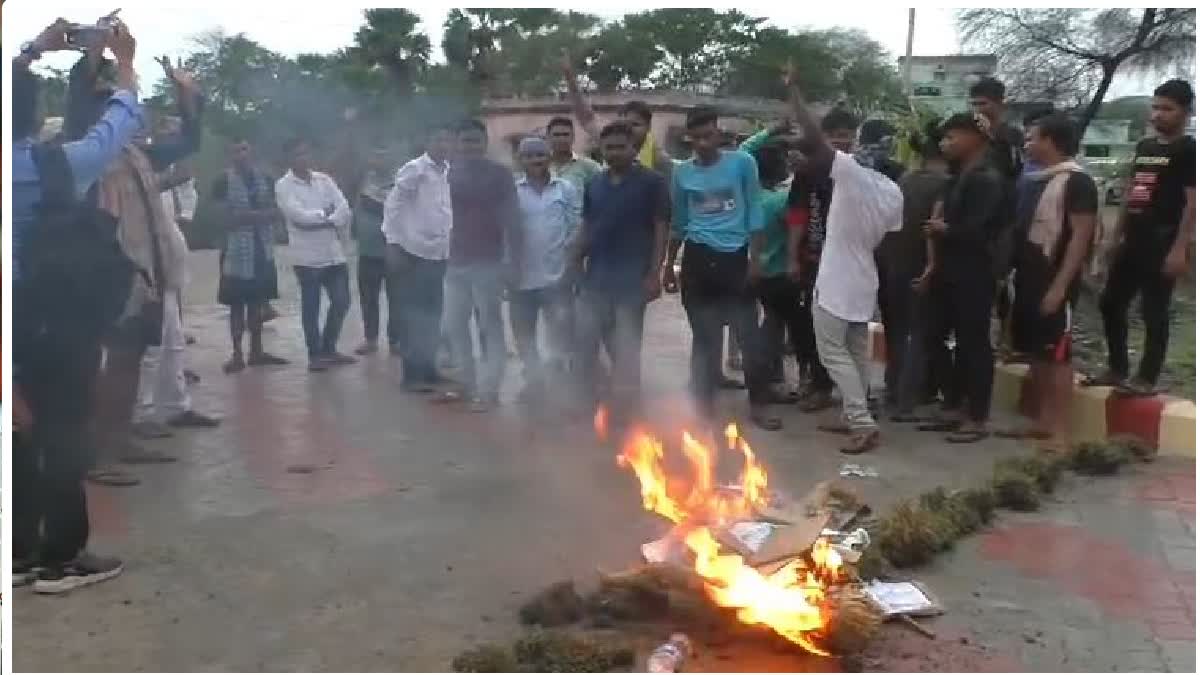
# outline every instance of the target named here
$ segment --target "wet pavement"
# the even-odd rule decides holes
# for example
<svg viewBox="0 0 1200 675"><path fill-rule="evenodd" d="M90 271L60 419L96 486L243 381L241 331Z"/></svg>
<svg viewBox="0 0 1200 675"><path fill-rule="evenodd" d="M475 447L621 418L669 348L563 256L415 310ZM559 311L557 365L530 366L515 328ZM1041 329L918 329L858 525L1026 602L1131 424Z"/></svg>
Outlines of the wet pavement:
<svg viewBox="0 0 1200 675"><path fill-rule="evenodd" d="M17 671L445 670L455 654L473 643L518 635L515 610L529 594L558 579L593 580L596 568L617 569L636 561L639 544L660 533L661 523L641 510L635 481L615 465L613 449L593 439L589 419L565 416L557 399L536 407L512 403L520 383L519 365L510 359L502 409L480 416L399 391L399 365L384 353L329 373L309 374L305 369L294 278L280 270L285 298L267 336L268 349L293 360L294 365L225 377L219 367L229 352L224 309L215 304L215 256L196 253L185 322L198 343L189 349L190 366L203 378L193 389L197 409L225 416L220 430L182 432L156 446L179 454L175 465L138 468L141 487L90 489L95 549L124 556L127 572L116 580L62 597L39 597L24 589L11 596L14 617L13 664ZM1195 667L1195 464L1171 458L1107 479L1069 478L1039 514L1003 514L997 524L916 573L945 603L947 615L929 623L940 635L937 644L915 634L890 636L885 655L865 665L882 670L1192 671ZM983 480L995 458L1026 451L1014 442L991 440L972 446L949 446L933 435L885 426L885 446L856 462L877 468L880 476L855 481L876 510L937 485L962 486ZM648 404L663 429L676 428L687 418L683 397L690 337L676 296L656 302L648 315L644 364ZM839 439L817 431L815 417L787 410L782 433L746 432L770 472L773 485L798 494L837 472ZM349 352L362 334L356 307L348 321L341 348ZM744 395L726 393L722 408L734 417L746 414ZM753 670L752 662L721 661L720 670Z"/></svg>

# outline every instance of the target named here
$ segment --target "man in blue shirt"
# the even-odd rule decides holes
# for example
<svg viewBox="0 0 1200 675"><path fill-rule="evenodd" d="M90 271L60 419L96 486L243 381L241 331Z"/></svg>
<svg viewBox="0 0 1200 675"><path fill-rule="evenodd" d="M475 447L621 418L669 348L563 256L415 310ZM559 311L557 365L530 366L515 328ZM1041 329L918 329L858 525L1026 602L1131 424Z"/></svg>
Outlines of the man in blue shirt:
<svg viewBox="0 0 1200 675"><path fill-rule="evenodd" d="M585 261L577 318L580 380L588 403L594 403L597 355L603 342L612 364L611 414L614 425L628 422L640 393L640 367L645 306L661 295L661 267L667 238L668 190L663 176L637 162L632 129L625 122L615 122L600 131L600 140L607 168L588 183L583 200L583 223L578 256Z"/></svg>
<svg viewBox="0 0 1200 675"><path fill-rule="evenodd" d="M91 460L84 434L101 350L98 342L51 338L21 319L24 288L23 254L29 230L36 225L35 210L41 198L42 177L33 159L33 138L37 132L37 80L27 66L43 52L65 50L67 22L59 20L24 48L14 61L12 101L13 157L11 182L13 213L14 324L19 335L14 344L15 383L14 425L19 431L13 443L13 586L34 583L38 592L59 593L115 577L122 571L121 561L85 552L89 531L87 507L82 481ZM116 92L108 99L102 117L78 140L64 144L62 148L78 194L86 192L143 126L142 112L137 99L133 66L135 42L128 30L118 23L106 43L117 58Z"/></svg>
<svg viewBox="0 0 1200 675"><path fill-rule="evenodd" d="M717 126L718 114L714 109L703 107L689 112L686 126L695 156L675 168L672 183L672 236L664 271L664 285L669 292L681 286L683 303L692 331L691 386L701 414L713 420L718 386L714 364L720 364L723 323L730 322L744 342L742 348L746 361L743 367L750 400L752 422L766 430L778 430L783 425L779 419L769 415L766 408L772 397L762 352L758 345L757 308L752 283L761 276L760 261L765 229L757 167L754 158L743 151L720 150L721 134ZM674 261L679 248L686 243L680 283L676 280Z"/></svg>

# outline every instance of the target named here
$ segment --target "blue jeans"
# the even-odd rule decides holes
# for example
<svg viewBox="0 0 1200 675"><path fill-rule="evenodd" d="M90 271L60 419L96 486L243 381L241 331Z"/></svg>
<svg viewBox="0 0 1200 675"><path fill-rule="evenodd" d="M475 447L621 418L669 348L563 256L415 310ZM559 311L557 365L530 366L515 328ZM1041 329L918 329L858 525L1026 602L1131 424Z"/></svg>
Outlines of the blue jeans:
<svg viewBox="0 0 1200 675"><path fill-rule="evenodd" d="M350 305L348 266L344 263L321 267L294 266L301 293L301 317L305 340L310 360L336 352L336 347L342 326ZM330 304L323 331L320 326L321 293L322 287L329 296Z"/></svg>
<svg viewBox="0 0 1200 675"><path fill-rule="evenodd" d="M435 383L437 379L436 362L439 332L443 310L443 296L446 262L442 260L429 260L412 255L396 244L388 244L387 253L390 317L395 317L397 328L394 344L399 346L403 355L404 380L408 383Z"/></svg>
<svg viewBox="0 0 1200 675"><path fill-rule="evenodd" d="M503 268L500 263L448 266L445 277L445 323L453 355L460 370L460 381L464 388L481 398L495 399L498 395L508 354L501 308L501 296L504 285ZM481 343L482 374L476 381L476 364L470 322L475 316Z"/></svg>

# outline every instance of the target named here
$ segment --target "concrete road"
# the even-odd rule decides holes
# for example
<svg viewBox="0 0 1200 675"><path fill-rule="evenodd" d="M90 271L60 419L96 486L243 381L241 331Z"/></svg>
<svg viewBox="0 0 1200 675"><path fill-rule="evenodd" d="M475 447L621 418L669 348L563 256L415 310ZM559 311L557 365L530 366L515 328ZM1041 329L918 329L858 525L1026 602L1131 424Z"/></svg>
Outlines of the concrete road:
<svg viewBox="0 0 1200 675"><path fill-rule="evenodd" d="M267 338L270 349L295 361L292 366L225 376L219 369L228 352L224 309L214 304L216 259L209 253L196 253L186 313L187 329L199 339L188 355L202 381L193 388L197 409L226 417L219 430L183 432L159 445L181 457L175 465L138 468L141 487L90 489L97 550L124 556L127 572L117 580L61 597L38 597L26 589L13 593L14 667L17 671L445 670L456 653L478 641L510 638L519 632L514 611L529 594L560 578L592 579L597 566L614 569L635 561L640 543L660 533L663 525L641 510L635 481L614 464L614 451L594 439L588 420L570 420L553 404L532 408L512 403L521 375L511 360L502 409L478 416L400 392L398 363L384 354L333 372L312 375L305 371L293 277L281 271L285 294ZM886 670L1193 670L1195 665L1195 467L1163 461L1110 480L1070 479L1054 504L1029 517L1006 514L992 530L970 539L917 575L940 595L949 612L933 624L941 637L939 649L903 636L869 667ZM981 481L996 457L1025 451L1015 443L992 440L973 446L949 446L935 436L885 425L885 447L859 460L877 468L881 477L860 482L876 509L939 484L955 487ZM798 493L834 474L844 459L835 450L839 440L817 431L814 417L787 410L784 432L746 432L780 489ZM666 430L683 424L688 331L676 297L653 304L646 331L645 379L655 418ZM348 321L342 348L352 350L362 332L356 310ZM745 415L744 397L729 393L722 405L731 416ZM695 664L724 670L754 668L750 661Z"/></svg>

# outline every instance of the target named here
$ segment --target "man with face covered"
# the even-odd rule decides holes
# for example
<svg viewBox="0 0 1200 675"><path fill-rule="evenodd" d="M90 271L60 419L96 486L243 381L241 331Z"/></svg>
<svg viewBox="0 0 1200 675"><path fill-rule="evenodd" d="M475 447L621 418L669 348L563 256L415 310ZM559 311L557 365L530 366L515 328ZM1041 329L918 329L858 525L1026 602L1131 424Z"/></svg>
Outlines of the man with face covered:
<svg viewBox="0 0 1200 675"><path fill-rule="evenodd" d="M129 464L172 462L175 458L162 452L141 447L131 436L142 359L148 346L161 343L167 289L178 288L183 270L170 262L180 257L172 252L178 245L160 199L156 174L198 150L201 136L200 111L203 98L190 73L173 67L167 73L174 84L182 121L180 134L162 138L152 145L134 143L125 147L120 158L110 166L97 185L94 197L96 205L116 218L122 249L145 274L137 273L123 316L105 340L106 359L97 388L95 421L99 450L98 467L89 474L89 479L107 484L128 485L138 480L113 466L116 459ZM68 139L79 138L100 116L112 90L111 63L104 59L100 50L91 50L73 67L70 78L65 132Z"/></svg>

